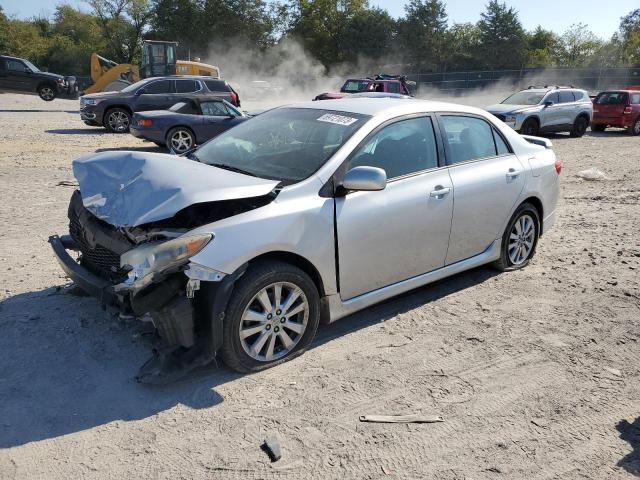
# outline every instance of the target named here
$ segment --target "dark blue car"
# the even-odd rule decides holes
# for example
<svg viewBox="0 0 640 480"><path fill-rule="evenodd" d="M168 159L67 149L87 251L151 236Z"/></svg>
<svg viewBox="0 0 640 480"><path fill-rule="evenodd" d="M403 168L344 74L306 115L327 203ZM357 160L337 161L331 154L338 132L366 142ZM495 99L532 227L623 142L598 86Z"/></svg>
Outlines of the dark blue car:
<svg viewBox="0 0 640 480"><path fill-rule="evenodd" d="M232 127L251 118L225 100L219 99L204 98L198 99L193 98L175 104L168 110L149 111L134 113L129 132L136 137L145 139L167 148L176 153L184 153L218 135Z"/></svg>

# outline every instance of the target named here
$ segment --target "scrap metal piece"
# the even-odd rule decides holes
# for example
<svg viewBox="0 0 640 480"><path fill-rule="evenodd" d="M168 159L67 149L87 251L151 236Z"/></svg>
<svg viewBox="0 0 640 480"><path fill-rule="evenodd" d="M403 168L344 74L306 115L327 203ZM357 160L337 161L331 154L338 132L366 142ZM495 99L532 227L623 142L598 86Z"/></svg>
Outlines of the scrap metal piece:
<svg viewBox="0 0 640 480"><path fill-rule="evenodd" d="M444 422L444 419L440 416L410 415L362 415L358 418L361 422L382 423L433 423Z"/></svg>
<svg viewBox="0 0 640 480"><path fill-rule="evenodd" d="M281 447L280 443L278 439L275 435L271 435L267 437L261 447L262 450L265 451L270 458L272 462L278 461L282 456Z"/></svg>
<svg viewBox="0 0 640 480"><path fill-rule="evenodd" d="M137 382L142 383L160 385L170 383L179 379L185 376L190 372L199 367L209 364L215 357L215 353L205 345L200 344L188 349L181 347L164 351L160 350L155 350L153 355L140 369L135 378Z"/></svg>

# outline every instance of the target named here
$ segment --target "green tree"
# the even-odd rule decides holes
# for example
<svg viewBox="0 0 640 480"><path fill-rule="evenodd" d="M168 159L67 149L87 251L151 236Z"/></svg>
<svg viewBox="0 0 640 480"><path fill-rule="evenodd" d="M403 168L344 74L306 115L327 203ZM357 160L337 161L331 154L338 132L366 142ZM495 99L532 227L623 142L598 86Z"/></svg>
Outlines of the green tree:
<svg viewBox="0 0 640 480"><path fill-rule="evenodd" d="M476 55L478 51L480 42L480 31L477 25L473 23L464 23L460 24L454 24L446 33L446 39L447 51L446 49L447 63L446 70L452 71L459 70L472 70L482 68L483 62L480 61Z"/></svg>
<svg viewBox="0 0 640 480"><path fill-rule="evenodd" d="M516 10L497 0L492 0L487 4L485 12L481 13L481 19L478 23L480 34L478 57L483 59L484 68L495 69L513 69L522 67L526 59L526 36Z"/></svg>
<svg viewBox="0 0 640 480"><path fill-rule="evenodd" d="M560 38L560 46L557 57L558 62L561 66L570 67L574 67L587 66L594 63L595 55L602 47L603 43L594 33L589 30L587 25L579 23L570 26L563 34Z"/></svg>
<svg viewBox="0 0 640 480"><path fill-rule="evenodd" d="M405 17L398 21L398 36L399 46L405 54L413 70L417 72L429 72L441 70L446 63L446 45L447 15L443 0L412 0L405 7Z"/></svg>
<svg viewBox="0 0 640 480"><path fill-rule="evenodd" d="M355 62L361 57L365 57L369 59L378 59L389 54L392 47L395 25L395 21L386 10L376 8L356 11L347 21L344 29L339 37L339 50L344 61Z"/></svg>
<svg viewBox="0 0 640 480"><path fill-rule="evenodd" d="M622 57L625 62L635 65L640 65L640 9L635 9L621 19L620 32L617 38L620 44Z"/></svg>
<svg viewBox="0 0 640 480"><path fill-rule="evenodd" d="M558 51L560 42L558 36L553 32L538 26L535 30L527 35L527 43L528 57L527 66L535 68L552 66L555 60L555 56Z"/></svg>

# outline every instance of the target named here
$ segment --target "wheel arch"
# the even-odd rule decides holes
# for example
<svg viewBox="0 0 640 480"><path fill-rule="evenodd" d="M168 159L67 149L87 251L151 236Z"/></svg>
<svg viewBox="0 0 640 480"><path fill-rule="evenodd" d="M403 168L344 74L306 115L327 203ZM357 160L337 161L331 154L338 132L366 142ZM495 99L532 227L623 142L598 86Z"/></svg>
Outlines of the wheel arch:
<svg viewBox="0 0 640 480"><path fill-rule="evenodd" d="M179 128L183 128L189 130L193 136L194 138L195 143L197 144L197 137L195 133L195 132L191 126L182 124L178 124L180 125L174 125L168 128L167 128L165 136L165 141L167 141L170 133L171 132L175 129Z"/></svg>
<svg viewBox="0 0 640 480"><path fill-rule="evenodd" d="M529 196L521 202L516 209L520 207L523 203L528 203L534 206L538 213L540 225L539 226L539 236L542 236L543 229L544 209L542 201L536 196Z"/></svg>
<svg viewBox="0 0 640 480"><path fill-rule="evenodd" d="M261 254L247 262L250 265L260 261L278 261L291 264L299 268L309 275L318 290L319 296L321 297L325 296L324 284L321 276L317 268L309 260L302 256L292 252L284 251L273 251Z"/></svg>
<svg viewBox="0 0 640 480"><path fill-rule="evenodd" d="M44 79L39 81L36 87L36 93L38 93L41 87L45 86L49 86L54 88L55 91L56 87L56 83L50 80Z"/></svg>

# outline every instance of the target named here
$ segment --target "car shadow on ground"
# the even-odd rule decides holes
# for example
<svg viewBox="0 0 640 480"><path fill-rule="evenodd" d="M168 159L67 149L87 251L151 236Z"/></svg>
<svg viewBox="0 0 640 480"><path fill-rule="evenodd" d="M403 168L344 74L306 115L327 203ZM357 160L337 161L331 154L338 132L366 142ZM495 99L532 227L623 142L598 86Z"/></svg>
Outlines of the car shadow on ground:
<svg viewBox="0 0 640 480"><path fill-rule="evenodd" d="M96 153L115 151L135 151L144 152L163 153L167 153L167 150L153 144L148 145L140 147L120 147L104 148L100 148L95 150Z"/></svg>
<svg viewBox="0 0 640 480"><path fill-rule="evenodd" d="M105 129L88 127L86 128L81 128L59 129L54 129L46 130L45 133L57 134L62 135L81 135L85 134L96 135L104 135L108 133Z"/></svg>
<svg viewBox="0 0 640 480"><path fill-rule="evenodd" d="M180 404L196 409L214 407L224 401L215 388L242 376L215 362L194 372L183 379L168 385L150 386L139 384L133 379L139 366L149 359L151 343L148 336L140 333L141 323L136 321L125 322L101 310L94 298L74 295L74 287L52 287L44 290L19 294L0 302L0 366L0 448L7 448L77 432L119 421L134 421L153 416ZM331 325L322 325L311 348L318 348L335 338L390 319L399 314L450 294L484 282L498 273L487 268L479 268L403 295L353 315ZM276 368L287 368L286 364Z"/></svg>
<svg viewBox="0 0 640 480"><path fill-rule="evenodd" d="M616 428L620 434L620 438L630 444L632 451L617 463L618 466L624 469L631 474L640 478L640 417L637 417L633 423L630 423L626 420L621 420L616 426Z"/></svg>

